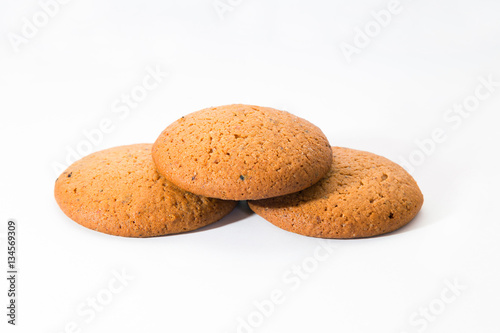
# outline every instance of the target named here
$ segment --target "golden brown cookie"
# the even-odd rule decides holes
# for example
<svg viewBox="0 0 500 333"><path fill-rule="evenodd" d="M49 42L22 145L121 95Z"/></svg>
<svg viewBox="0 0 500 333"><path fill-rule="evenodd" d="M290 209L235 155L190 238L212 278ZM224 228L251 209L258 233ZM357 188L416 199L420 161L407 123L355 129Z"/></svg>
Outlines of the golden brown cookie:
<svg viewBox="0 0 500 333"><path fill-rule="evenodd" d="M226 201L198 196L176 187L157 172L151 156L152 144L137 144L112 148L94 153L74 163L55 181L55 197L60 207L66 215L78 223L88 228L109 234L130 237L147 237L178 233L193 230L207 225L220 219L231 211L237 203L233 201Z"/></svg>
<svg viewBox="0 0 500 333"><path fill-rule="evenodd" d="M327 139L319 128L307 121L287 112L265 107L245 105L229 105L205 109L183 117L166 128L161 134L153 146L153 158L160 173L177 186L196 194L223 199L236 200L253 200L288 194L302 190L314 184L328 172L331 162L331 150Z"/></svg>
<svg viewBox="0 0 500 333"><path fill-rule="evenodd" d="M423 196L418 186L412 177L400 166L383 157L370 153L346 148L332 147L333 155L333 161L330 172L321 180L311 187L300 192L275 198L249 202L250 208L259 215L282 229L308 236L326 238L354 238L375 236L393 231L403 226L413 219L420 209L423 203Z"/></svg>

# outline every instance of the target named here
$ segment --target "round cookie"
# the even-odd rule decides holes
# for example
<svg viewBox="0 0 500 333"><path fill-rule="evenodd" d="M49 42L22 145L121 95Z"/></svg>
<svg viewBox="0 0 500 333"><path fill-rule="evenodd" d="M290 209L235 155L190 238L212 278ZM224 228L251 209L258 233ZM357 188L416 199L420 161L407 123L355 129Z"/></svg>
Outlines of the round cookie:
<svg viewBox="0 0 500 333"><path fill-rule="evenodd" d="M208 108L188 115L174 122L163 131L153 146L153 158L160 173L173 183L190 192L205 196L231 200L255 200L283 195L303 190L320 180L329 170L332 158L330 146L327 139L319 128L307 121L284 111L263 107L238 104Z"/></svg>
<svg viewBox="0 0 500 333"><path fill-rule="evenodd" d="M65 214L78 223L90 229L109 234L130 237L147 237L178 233L193 230L207 225L220 219L231 211L237 203L198 196L176 187L157 172L151 156L152 144L137 144L117 147L97 152L85 157L71 165L56 181L54 193L57 202Z"/></svg>
<svg viewBox="0 0 500 333"><path fill-rule="evenodd" d="M330 171L325 177L313 186L298 193L269 199L249 202L250 208L259 215L279 227L285 230L308 236L326 238L355 238L375 236L393 231L403 226L413 219L420 209L423 203L423 196L414 179L400 166L383 157L370 153L346 148L332 147L333 161Z"/></svg>

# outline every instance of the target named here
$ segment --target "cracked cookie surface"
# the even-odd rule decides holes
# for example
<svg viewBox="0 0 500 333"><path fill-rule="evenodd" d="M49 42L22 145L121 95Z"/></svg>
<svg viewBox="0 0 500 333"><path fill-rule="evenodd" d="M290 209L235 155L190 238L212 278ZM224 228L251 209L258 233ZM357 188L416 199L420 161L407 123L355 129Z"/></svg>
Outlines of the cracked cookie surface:
<svg viewBox="0 0 500 333"><path fill-rule="evenodd" d="M308 236L326 238L355 238L375 236L393 231L405 225L415 217L423 203L423 196L415 180L401 167L395 163L383 157L367 152L332 146L333 160L330 171L324 178L311 187L297 193L270 199L254 201L249 201L250 208L259 215L282 229Z"/></svg>
<svg viewBox="0 0 500 333"><path fill-rule="evenodd" d="M57 202L65 214L73 220L87 228L109 234L130 237L151 237L194 230L214 222L226 215L235 207L236 202L203 197L184 191L171 183L158 173L151 156L152 144L138 144L118 147L97 152L85 157L71 165L56 181L54 193Z"/></svg>
<svg viewBox="0 0 500 333"><path fill-rule="evenodd" d="M237 104L208 108L190 114L176 121L165 129L154 144L153 157L158 169L167 179L183 189L204 196L233 200L253 200L274 197L300 191L319 181L328 171L331 164L331 150L327 139L319 128L307 121L287 112L265 107Z"/></svg>

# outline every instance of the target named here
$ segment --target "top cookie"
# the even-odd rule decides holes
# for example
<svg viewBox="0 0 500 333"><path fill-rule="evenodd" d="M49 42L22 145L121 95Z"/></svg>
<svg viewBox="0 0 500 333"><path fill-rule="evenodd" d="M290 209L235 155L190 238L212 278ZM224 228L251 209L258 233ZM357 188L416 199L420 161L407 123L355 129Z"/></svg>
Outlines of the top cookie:
<svg viewBox="0 0 500 333"><path fill-rule="evenodd" d="M403 226L413 219L420 209L423 203L423 196L415 180L401 167L395 163L383 157L367 152L333 146L333 161L331 169L325 177L313 186L300 192L281 197L264 200L249 202L250 208L255 212L280 228L303 235L325 238L354 238L375 236L393 231Z"/></svg>
<svg viewBox="0 0 500 333"><path fill-rule="evenodd" d="M151 156L152 144L135 144L135 145L116 147L91 154L72 164L56 181L54 193L59 206L67 216L85 227L108 234L131 237L146 237L177 233L193 230L207 225L220 219L231 211L237 203L233 201L226 201L194 195L175 186L158 173Z"/></svg>
<svg viewBox="0 0 500 333"><path fill-rule="evenodd" d="M332 154L328 140L319 128L307 121L284 111L263 107L237 104L204 109L181 118L166 128L161 134L153 146L153 158L160 173L177 186L196 194L222 199L237 200L253 200L273 197L300 191L314 184L328 172L332 161Z"/></svg>

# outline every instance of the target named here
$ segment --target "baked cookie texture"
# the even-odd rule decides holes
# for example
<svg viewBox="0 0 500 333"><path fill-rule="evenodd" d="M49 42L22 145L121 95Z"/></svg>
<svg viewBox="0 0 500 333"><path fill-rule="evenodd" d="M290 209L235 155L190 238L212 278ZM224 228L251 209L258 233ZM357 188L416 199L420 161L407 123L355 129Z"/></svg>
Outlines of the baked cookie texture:
<svg viewBox="0 0 500 333"><path fill-rule="evenodd" d="M332 146L333 160L329 173L321 180L313 186L297 193L270 199L249 202L250 208L259 215L282 229L307 236L326 238L355 238L375 236L393 231L405 225L413 219L419 211L423 203L423 196L416 182L402 167L383 157L367 152Z"/></svg>
<svg viewBox="0 0 500 333"><path fill-rule="evenodd" d="M163 131L153 146L153 158L160 173L176 185L195 194L227 200L253 200L274 197L300 191L319 181L329 170L332 158L329 142L320 129L309 122L287 112L265 107L237 104L208 108L190 114L174 122Z"/></svg>
<svg viewBox="0 0 500 333"><path fill-rule="evenodd" d="M195 195L179 188L168 181L158 173L151 156L152 144L137 144L112 148L94 153L72 164L56 181L54 193L57 202L65 214L78 223L90 229L109 234L128 237L147 237L178 233L196 229L217 221L230 212L235 207L236 202L219 200Z"/></svg>

